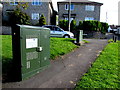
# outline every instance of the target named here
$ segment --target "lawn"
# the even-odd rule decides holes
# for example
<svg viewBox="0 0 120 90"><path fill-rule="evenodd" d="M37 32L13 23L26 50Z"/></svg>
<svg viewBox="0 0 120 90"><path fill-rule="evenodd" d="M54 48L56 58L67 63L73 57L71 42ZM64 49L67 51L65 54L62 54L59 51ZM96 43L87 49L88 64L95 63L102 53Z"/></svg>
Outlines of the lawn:
<svg viewBox="0 0 120 90"><path fill-rule="evenodd" d="M51 52L50 58L53 59L57 56L60 56L65 54L73 50L73 49L79 47L74 44L73 43L74 39L67 38L69 39L63 38L51 38L50 43L50 54Z"/></svg>
<svg viewBox="0 0 120 90"><path fill-rule="evenodd" d="M75 39L58 38L51 38L50 41L50 51L51 55L50 53L50 59L54 60L56 57L63 55L69 52L78 47L79 46L77 46L71 42ZM2 70L3 68L3 73L5 73L9 71L7 70L11 67L12 63L11 65L12 61L11 63L12 59L12 36L8 35L0 35L0 39L2 36L2 63L3 67Z"/></svg>
<svg viewBox="0 0 120 90"><path fill-rule="evenodd" d="M118 56L118 51L120 48L120 42L116 42L118 43L112 43L108 44L104 50L102 52L95 62L93 63L91 68L90 68L86 74L84 74L84 75L77 84L75 88L75 90L80 90L80 88L120 88L120 76L119 78L120 73L119 75L120 69L120 64L119 66L120 58Z"/></svg>
<svg viewBox="0 0 120 90"><path fill-rule="evenodd" d="M73 41L74 39L67 38L69 39L63 38L51 38L50 41L50 54L51 52L50 57L51 59L55 59L55 57L63 55L69 52L78 47L78 45L77 47L74 43L73 45ZM11 59L12 59L12 37L9 35L1 35L3 36L0 35L1 38L2 36L2 59L4 60L8 59L6 60Z"/></svg>

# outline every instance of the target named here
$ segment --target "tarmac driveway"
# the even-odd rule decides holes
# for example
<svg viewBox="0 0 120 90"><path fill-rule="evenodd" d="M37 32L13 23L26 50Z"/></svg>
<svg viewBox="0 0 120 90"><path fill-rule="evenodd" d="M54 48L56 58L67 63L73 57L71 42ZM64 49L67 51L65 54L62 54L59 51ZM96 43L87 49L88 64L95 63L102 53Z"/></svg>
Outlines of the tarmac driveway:
<svg viewBox="0 0 120 90"><path fill-rule="evenodd" d="M84 73L86 73L91 66L91 65L96 59L100 53L107 44L107 40L88 39L86 40L91 42L82 46L81 46L75 50L61 57L57 58L57 60L53 61L51 61L51 67L47 69L42 72L41 72L33 77L27 80L19 82L8 83L4 83L3 86L3 88L74 88L76 84Z"/></svg>

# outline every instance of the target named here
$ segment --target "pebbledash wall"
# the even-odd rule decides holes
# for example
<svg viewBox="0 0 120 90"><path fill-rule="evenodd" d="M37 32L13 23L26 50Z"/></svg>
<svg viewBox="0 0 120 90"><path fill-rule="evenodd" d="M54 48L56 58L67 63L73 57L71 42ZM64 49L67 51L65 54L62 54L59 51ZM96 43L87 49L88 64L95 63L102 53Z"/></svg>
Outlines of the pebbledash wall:
<svg viewBox="0 0 120 90"><path fill-rule="evenodd" d="M52 3L50 2L41 2L41 4L39 5L32 5L32 2L29 2L28 5L29 5L27 9L25 10L21 8L22 11L26 13L28 14L26 15L29 15L31 19L31 22L33 25L38 23L40 21L38 20L33 20L32 17L32 13L39 13L39 15L45 14L44 15L46 18L46 23L48 24L52 23L50 21L52 20L50 20L52 16L54 9L53 11ZM12 11L16 9L16 5L10 5L10 3L8 2L2 2L3 6L3 13L2 17L3 15L3 20L8 20L9 19L9 15L8 14Z"/></svg>
<svg viewBox="0 0 120 90"><path fill-rule="evenodd" d="M11 35L12 33L11 27L9 26L1 26L2 29L0 29L0 35Z"/></svg>
<svg viewBox="0 0 120 90"><path fill-rule="evenodd" d="M75 2L76 1L71 0L71 4L74 5L74 9L72 10L71 11L71 18L74 18L76 21L78 25L79 21L84 21L85 19L85 17L93 17L95 21L96 20L100 21L100 9L101 5L104 5L101 3L99 3L86 0L82 1L82 2L79 0ZM58 5L58 10L59 20L64 19L69 16L67 16L68 14L68 10L65 9L65 5L69 3L66 1L61 2L63 1L57 3ZM94 6L94 10L93 11L89 11L85 10L86 6L86 5L93 6Z"/></svg>

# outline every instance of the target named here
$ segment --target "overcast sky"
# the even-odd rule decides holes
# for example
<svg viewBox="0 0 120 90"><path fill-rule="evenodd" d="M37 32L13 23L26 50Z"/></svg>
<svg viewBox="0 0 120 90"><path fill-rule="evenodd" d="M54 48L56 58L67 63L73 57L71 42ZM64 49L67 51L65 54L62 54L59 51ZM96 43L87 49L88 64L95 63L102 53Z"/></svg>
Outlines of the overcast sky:
<svg viewBox="0 0 120 90"><path fill-rule="evenodd" d="M106 15L107 17L107 23L109 23L109 25L114 24L114 25L118 25L118 3L120 0L89 0L91 1L100 2L104 4L101 6L101 14L100 21L102 22L106 22ZM53 4L56 11L57 9L57 1L65 1L63 0L52 0L53 2ZM107 16L106 14L107 11Z"/></svg>

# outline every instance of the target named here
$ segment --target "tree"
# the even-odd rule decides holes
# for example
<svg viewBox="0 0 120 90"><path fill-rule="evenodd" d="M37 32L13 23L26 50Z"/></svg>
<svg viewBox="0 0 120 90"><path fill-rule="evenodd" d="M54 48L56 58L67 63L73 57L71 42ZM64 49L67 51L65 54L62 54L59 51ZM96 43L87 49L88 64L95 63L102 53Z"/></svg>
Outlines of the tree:
<svg viewBox="0 0 120 90"><path fill-rule="evenodd" d="M39 25L41 26L46 25L46 20L43 14L42 14L39 20Z"/></svg>
<svg viewBox="0 0 120 90"><path fill-rule="evenodd" d="M24 24L29 25L30 23L30 18L27 14L23 12L18 8L15 10L14 11L14 12L10 14L10 17L9 22L11 26L18 24ZM12 22L12 23L11 24L11 22Z"/></svg>

